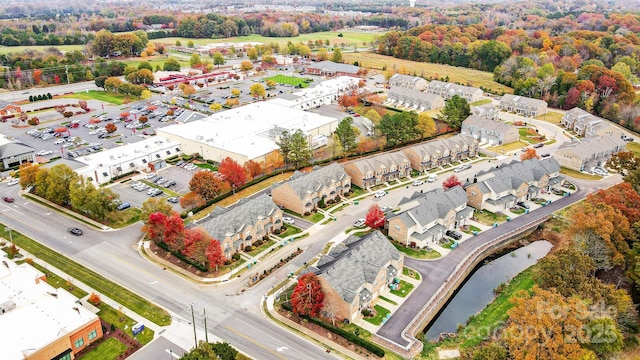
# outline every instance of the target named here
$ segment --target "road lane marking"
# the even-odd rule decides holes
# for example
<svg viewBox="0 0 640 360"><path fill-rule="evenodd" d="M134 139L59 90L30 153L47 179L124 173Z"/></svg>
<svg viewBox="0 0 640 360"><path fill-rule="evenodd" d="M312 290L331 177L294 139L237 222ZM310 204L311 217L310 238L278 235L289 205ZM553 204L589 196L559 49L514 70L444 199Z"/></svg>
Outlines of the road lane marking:
<svg viewBox="0 0 640 360"><path fill-rule="evenodd" d="M267 347L257 342L250 337L249 337L238 331L232 328L227 325L223 326L228 330L240 336L253 343L283 360L287 360L287 358L281 355Z"/></svg>

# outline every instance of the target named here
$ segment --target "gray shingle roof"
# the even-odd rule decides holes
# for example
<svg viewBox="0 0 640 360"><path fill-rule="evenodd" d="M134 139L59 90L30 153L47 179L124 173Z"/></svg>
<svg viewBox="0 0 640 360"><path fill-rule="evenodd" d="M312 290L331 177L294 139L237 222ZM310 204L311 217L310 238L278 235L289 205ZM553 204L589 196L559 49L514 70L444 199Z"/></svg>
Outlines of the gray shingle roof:
<svg viewBox="0 0 640 360"><path fill-rule="evenodd" d="M255 225L259 219L273 215L274 211L279 209L268 194L263 194L253 199L247 199L236 205L231 208L216 207L207 220L202 225L205 230L215 239L221 241L227 237L227 234L234 234L240 231L247 225Z"/></svg>
<svg viewBox="0 0 640 360"><path fill-rule="evenodd" d="M432 89L440 89L444 88L449 93L460 93L469 95L473 94L479 90L479 88L470 87L456 84L455 83L451 83L434 80L428 84L427 89L428 91L432 91Z"/></svg>
<svg viewBox="0 0 640 360"><path fill-rule="evenodd" d="M388 98L394 97L398 97L405 96L413 100L419 100L431 103L441 97L435 94L423 92L415 89L393 86L388 92Z"/></svg>
<svg viewBox="0 0 640 360"><path fill-rule="evenodd" d="M595 137L588 138L578 142L563 143L558 149L559 151L567 149L571 149L580 159L587 159L592 157L599 153L612 152L619 147L624 147L625 143L621 138L614 136L597 136Z"/></svg>
<svg viewBox="0 0 640 360"><path fill-rule="evenodd" d="M343 242L344 247L340 252L332 251L321 265L317 264L318 270L316 274L323 277L340 296L345 301L350 303L359 295L364 284L374 282L378 273L386 267L390 260L401 260L402 254L380 232L376 231L359 238L352 235Z"/></svg>
<svg viewBox="0 0 640 360"><path fill-rule="evenodd" d="M12 142L0 146L0 159L3 159L30 153L31 152L35 151L35 149L25 144L16 142Z"/></svg>
<svg viewBox="0 0 640 360"><path fill-rule="evenodd" d="M325 69L329 71L338 72L357 74L360 69L360 67L354 65L337 63L326 60L328 61L323 61L315 63L309 65L308 68L324 70Z"/></svg>
<svg viewBox="0 0 640 360"><path fill-rule="evenodd" d="M499 121L491 120L474 115L471 115L463 121L462 126L462 132L467 131L471 134L475 133L473 130L483 129L487 131L491 131L497 133L506 134L516 128L515 126L503 123Z"/></svg>
<svg viewBox="0 0 640 360"><path fill-rule="evenodd" d="M341 165L335 162L326 166L317 168L308 173L296 171L287 182L278 186L289 186L302 200L308 193L312 193L318 190L323 186L329 186L334 181L341 181L348 176Z"/></svg>
<svg viewBox="0 0 640 360"><path fill-rule="evenodd" d="M397 151L392 153L385 153L366 158L361 159L353 161L353 163L360 171L363 175L370 171L376 171L377 169L386 168L388 169L394 164L398 165L403 163L404 161L408 161L407 157L401 151Z"/></svg>
<svg viewBox="0 0 640 360"><path fill-rule="evenodd" d="M506 94L502 96L501 101L511 102L512 103L521 105L538 107L539 106L546 106L547 102L543 100L531 98L526 97L517 95L510 94Z"/></svg>
<svg viewBox="0 0 640 360"><path fill-rule="evenodd" d="M415 83L421 80L422 78L416 76L412 76L403 74L395 74L390 78L389 82L413 83Z"/></svg>
<svg viewBox="0 0 640 360"><path fill-rule="evenodd" d="M530 183L540 180L545 174L553 174L558 172L560 167L555 159L549 158L541 160L535 158L519 162L515 160L507 164L501 164L501 166L492 168L486 171L479 172L476 176L478 186L484 194L484 187L498 193L515 189L520 186L523 182Z"/></svg>
<svg viewBox="0 0 640 360"><path fill-rule="evenodd" d="M460 186L456 186L446 190L439 188L435 189L423 194L421 193L414 193L411 198L417 200L418 206L407 210L400 214L402 220L408 227L413 226L416 222L423 226L438 219L442 219L452 210L463 205L468 201L464 189Z"/></svg>

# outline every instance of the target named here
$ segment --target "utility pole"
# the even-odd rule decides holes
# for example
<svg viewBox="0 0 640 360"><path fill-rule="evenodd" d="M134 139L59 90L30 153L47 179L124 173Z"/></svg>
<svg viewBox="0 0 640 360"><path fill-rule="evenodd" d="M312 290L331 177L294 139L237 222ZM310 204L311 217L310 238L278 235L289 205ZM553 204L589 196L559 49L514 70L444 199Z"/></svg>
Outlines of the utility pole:
<svg viewBox="0 0 640 360"><path fill-rule="evenodd" d="M193 309L194 303L191 303L190 306L192 317L192 322L194 334L195 349L198 345L197 338L196 329L194 311L194 307Z"/></svg>
<svg viewBox="0 0 640 360"><path fill-rule="evenodd" d="M206 306L203 310L203 318L204 324L205 336L205 340L208 344L209 343L208 338L207 321L207 319Z"/></svg>
<svg viewBox="0 0 640 360"><path fill-rule="evenodd" d="M70 84L69 75L69 71L68 66L65 66L65 71L67 79L67 84Z"/></svg>

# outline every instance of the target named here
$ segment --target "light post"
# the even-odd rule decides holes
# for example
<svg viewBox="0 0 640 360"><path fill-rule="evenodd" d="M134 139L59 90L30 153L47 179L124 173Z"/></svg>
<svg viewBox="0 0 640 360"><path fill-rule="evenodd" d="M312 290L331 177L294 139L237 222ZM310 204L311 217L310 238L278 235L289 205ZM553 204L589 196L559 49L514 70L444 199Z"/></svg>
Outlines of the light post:
<svg viewBox="0 0 640 360"><path fill-rule="evenodd" d="M203 318L204 326L205 336L205 340L208 344L209 343L208 338L207 321L207 317L206 308L207 307L203 308Z"/></svg>
<svg viewBox="0 0 640 360"><path fill-rule="evenodd" d="M12 229L9 227L5 227L5 232L8 232L10 237L10 241L13 245L12 234Z"/></svg>
<svg viewBox="0 0 640 360"><path fill-rule="evenodd" d="M193 309L194 303L191 303L190 306L192 318L192 322L194 335L194 341L196 349L198 345L197 339L196 328L195 322L194 307Z"/></svg>

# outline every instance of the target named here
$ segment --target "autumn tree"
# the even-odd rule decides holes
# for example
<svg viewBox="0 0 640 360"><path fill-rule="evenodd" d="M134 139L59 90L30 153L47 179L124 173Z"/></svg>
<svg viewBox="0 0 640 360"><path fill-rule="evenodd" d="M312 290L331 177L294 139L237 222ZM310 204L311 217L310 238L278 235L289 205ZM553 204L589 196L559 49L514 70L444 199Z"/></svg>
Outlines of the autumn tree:
<svg viewBox="0 0 640 360"><path fill-rule="evenodd" d="M534 148L527 148L524 153L522 153L520 158L522 162L523 161L531 159L541 159Z"/></svg>
<svg viewBox="0 0 640 360"><path fill-rule="evenodd" d="M331 152L333 157L340 156L344 153L342 145L340 141L340 137L334 132L332 135L330 140L328 144L328 148Z"/></svg>
<svg viewBox="0 0 640 360"><path fill-rule="evenodd" d="M57 165L49 169L47 192L45 198L59 205L69 205L70 197L69 198L71 183L74 183L78 181L78 176L68 165L60 164L62 165Z"/></svg>
<svg viewBox="0 0 640 360"><path fill-rule="evenodd" d="M226 180L230 183L236 188L240 187L245 184L247 180L245 171L241 165L240 165L234 160L229 157L225 157L222 161L218 167L219 172L226 177Z"/></svg>
<svg viewBox="0 0 640 360"><path fill-rule="evenodd" d="M223 180L211 172L201 171L195 173L189 183L189 190L199 195L207 202L213 199L228 189L228 187Z"/></svg>
<svg viewBox="0 0 640 360"><path fill-rule="evenodd" d="M381 119L381 115L375 110L373 109L369 109L364 116L369 119L373 122L373 124L377 126L380 123Z"/></svg>
<svg viewBox="0 0 640 360"><path fill-rule="evenodd" d="M184 232L185 234L184 222L178 213L174 213L173 215L166 217L163 237L163 241L169 248L171 250L175 252L182 252L184 248Z"/></svg>
<svg viewBox="0 0 640 360"><path fill-rule="evenodd" d="M250 91L251 95L255 98L260 98L264 99L266 96L266 91L263 85L259 83L254 84L250 86Z"/></svg>
<svg viewBox="0 0 640 360"><path fill-rule="evenodd" d="M549 290L554 289L561 295L565 297L578 296L583 298L594 291L594 274L596 269L594 261L588 256L581 251L578 247L571 245L545 257L539 261L539 265L535 274L536 284L542 288Z"/></svg>
<svg viewBox="0 0 640 360"><path fill-rule="evenodd" d="M508 360L508 355L506 349L499 344L493 342L476 349L472 352L471 360Z"/></svg>
<svg viewBox="0 0 640 360"><path fill-rule="evenodd" d="M99 295L95 293L92 292L88 298L87 301L91 304L95 306L99 306L101 303L101 299Z"/></svg>
<svg viewBox="0 0 640 360"><path fill-rule="evenodd" d="M343 57L340 49L336 47L334 47L334 50L332 55L331 60L332 61L336 63L342 63Z"/></svg>
<svg viewBox="0 0 640 360"><path fill-rule="evenodd" d="M225 63L225 60L222 54L218 51L213 54L213 64L217 66L218 68Z"/></svg>
<svg viewBox="0 0 640 360"><path fill-rule="evenodd" d="M151 214L160 212L167 216L173 215L174 211L171 205L166 202L164 198L158 197L151 197L142 203L140 218L144 220L149 218Z"/></svg>
<svg viewBox="0 0 640 360"><path fill-rule="evenodd" d="M246 173L252 180L263 173L262 165L259 163L253 160L248 160L243 166L243 167Z"/></svg>
<svg viewBox="0 0 640 360"><path fill-rule="evenodd" d="M338 137L343 150L347 153L353 151L356 147L356 139L359 132L353 123L353 119L351 117L347 117L342 119L336 128L335 133Z"/></svg>
<svg viewBox="0 0 640 360"><path fill-rule="evenodd" d="M19 175L20 185L23 189L36 184L36 177L38 172L40 168L38 164L34 164L27 162L20 164L19 171Z"/></svg>
<svg viewBox="0 0 640 360"><path fill-rule="evenodd" d="M447 190L456 186L462 186L462 184L460 180L458 179L456 175L451 175L446 179L444 180L442 185L444 190Z"/></svg>
<svg viewBox="0 0 640 360"><path fill-rule="evenodd" d="M372 228L379 228L383 226L385 221L385 217L379 206L377 204L373 204L370 208L366 216L365 223L368 226Z"/></svg>
<svg viewBox="0 0 640 360"><path fill-rule="evenodd" d="M179 85L179 89L181 90L184 97L188 97L196 93L196 89L191 85L190 85L182 83Z"/></svg>
<svg viewBox="0 0 640 360"><path fill-rule="evenodd" d="M462 121L466 119L471 113L469 103L463 98L457 95L455 95L445 103L445 107L441 111L439 118L447 123L451 128L456 129L460 129Z"/></svg>
<svg viewBox="0 0 640 360"><path fill-rule="evenodd" d="M146 233L148 239L157 243L163 242L164 238L164 234L166 226L167 215L159 212L151 214L145 222L145 224L142 228L142 231Z"/></svg>
<svg viewBox="0 0 640 360"><path fill-rule="evenodd" d="M239 100L236 98L227 98L225 102L225 106L230 107L236 106L239 105Z"/></svg>
<svg viewBox="0 0 640 360"><path fill-rule="evenodd" d="M210 267L215 265L215 270L218 271L218 266L224 264L226 259L223 252L220 242L212 238L209 242L205 252Z"/></svg>
<svg viewBox="0 0 640 360"><path fill-rule="evenodd" d="M239 97L241 93L241 90L236 88L232 89L231 90L231 96L235 98Z"/></svg>
<svg viewBox="0 0 640 360"><path fill-rule="evenodd" d="M253 63L250 61L242 61L240 67L241 71L249 71L253 69Z"/></svg>
<svg viewBox="0 0 640 360"><path fill-rule="evenodd" d="M109 123L105 125L105 129L107 133L111 134L118 130L116 125L112 123Z"/></svg>
<svg viewBox="0 0 640 360"><path fill-rule="evenodd" d="M185 229L183 239L184 245L184 249L182 250L182 254L203 267L207 267L208 263L206 254L206 250L209 244L212 239L210 235L200 228L194 228L190 229Z"/></svg>
<svg viewBox="0 0 640 360"><path fill-rule="evenodd" d="M435 122L431 116L427 112L423 112L418 115L416 127L420 134L422 138L433 136L436 132L437 128Z"/></svg>
<svg viewBox="0 0 640 360"><path fill-rule="evenodd" d="M222 109L222 105L219 103L216 102L209 105L209 109L213 112L216 113Z"/></svg>
<svg viewBox="0 0 640 360"><path fill-rule="evenodd" d="M188 193L181 197L179 201L182 208L185 209L191 210L194 208L202 206L206 204L206 202L203 197L199 194L194 192L188 192Z"/></svg>
<svg viewBox="0 0 640 360"><path fill-rule="evenodd" d="M317 317L323 306L324 296L319 279L315 274L310 272L303 275L298 278L298 282L292 293L291 300L292 311L298 315L304 315L313 317Z"/></svg>
<svg viewBox="0 0 640 360"><path fill-rule="evenodd" d="M338 104L346 109L352 107L357 106L359 102L358 96L354 89L352 92L343 94L338 97Z"/></svg>
<svg viewBox="0 0 640 360"><path fill-rule="evenodd" d="M281 167L284 165L284 159L280 152L276 150L274 150L266 155L265 158L265 173L269 173L275 170L276 168Z"/></svg>
<svg viewBox="0 0 640 360"><path fill-rule="evenodd" d="M621 174L627 174L631 171L636 169L639 163L638 159L633 152L629 151L622 151L617 153L613 154L607 163L606 166L612 169Z"/></svg>

